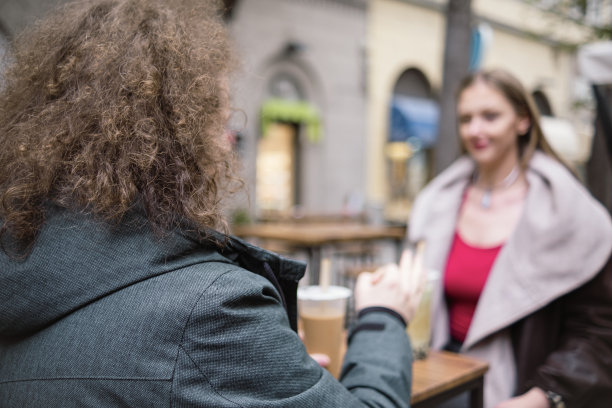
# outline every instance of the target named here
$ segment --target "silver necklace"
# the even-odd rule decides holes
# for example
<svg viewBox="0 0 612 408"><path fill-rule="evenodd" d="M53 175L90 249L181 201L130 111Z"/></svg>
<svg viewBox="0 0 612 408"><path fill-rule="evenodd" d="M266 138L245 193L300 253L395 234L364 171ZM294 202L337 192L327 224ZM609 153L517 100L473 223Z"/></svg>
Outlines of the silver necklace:
<svg viewBox="0 0 612 408"><path fill-rule="evenodd" d="M511 186L518 178L520 174L519 166L515 166L512 170L501 182L496 185L485 187L483 193L480 203L481 208L486 209L484 210L491 208L492 198L492 190L500 188L507 188ZM474 173L474 183L476 182L478 177L478 173Z"/></svg>

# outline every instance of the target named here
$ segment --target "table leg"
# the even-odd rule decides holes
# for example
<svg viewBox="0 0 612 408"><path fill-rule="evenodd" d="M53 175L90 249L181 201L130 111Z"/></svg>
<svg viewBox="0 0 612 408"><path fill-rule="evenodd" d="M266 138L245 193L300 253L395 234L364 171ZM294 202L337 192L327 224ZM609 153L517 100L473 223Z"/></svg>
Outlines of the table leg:
<svg viewBox="0 0 612 408"><path fill-rule="evenodd" d="M481 376L478 380L478 385L470 391L470 408L483 408L484 404L484 381Z"/></svg>
<svg viewBox="0 0 612 408"><path fill-rule="evenodd" d="M404 240L402 239L396 239L395 241L394 239L394 244L397 262L399 262L401 258L402 253L404 249Z"/></svg>
<svg viewBox="0 0 612 408"><path fill-rule="evenodd" d="M321 247L317 246L306 248L308 256L308 263L309 285L318 285L319 281L320 270L321 260Z"/></svg>
<svg viewBox="0 0 612 408"><path fill-rule="evenodd" d="M483 405L484 400L483 396L484 382L483 377L480 377L463 384L457 386L451 389L429 397L416 403L411 404L411 408L437 408L442 403L450 400L461 394L466 393L466 398L469 394L469 408L483 408L484 404Z"/></svg>

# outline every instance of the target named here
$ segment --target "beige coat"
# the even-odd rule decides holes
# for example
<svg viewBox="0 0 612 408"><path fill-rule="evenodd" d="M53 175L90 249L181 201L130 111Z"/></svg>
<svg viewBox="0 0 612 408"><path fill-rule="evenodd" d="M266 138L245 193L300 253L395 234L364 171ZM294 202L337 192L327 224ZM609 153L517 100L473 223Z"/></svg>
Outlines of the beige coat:
<svg viewBox="0 0 612 408"><path fill-rule="evenodd" d="M527 173L529 188L524 210L513 233L500 252L493 266L476 309L473 320L462 348L464 353L489 361L490 367L485 379L485 407L492 407L515 393L516 371L509 329L511 325L593 278L604 265L612 250L612 224L608 213L566 169L557 162L537 151L532 160ZM409 239L413 241L424 239L428 242L425 262L428 268L443 271L455 228L462 195L474 171L474 164L468 157L462 157L430 183L417 198L410 218ZM434 348L442 348L449 340L448 316L441 281L434 293L433 311L432 344Z"/></svg>

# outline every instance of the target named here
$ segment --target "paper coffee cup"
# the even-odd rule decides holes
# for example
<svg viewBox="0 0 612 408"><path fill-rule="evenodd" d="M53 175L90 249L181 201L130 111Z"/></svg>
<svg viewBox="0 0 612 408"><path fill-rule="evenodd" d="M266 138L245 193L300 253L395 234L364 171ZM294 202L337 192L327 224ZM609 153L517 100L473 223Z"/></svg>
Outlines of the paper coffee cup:
<svg viewBox="0 0 612 408"><path fill-rule="evenodd" d="M344 327L347 301L351 294L350 289L338 286L329 286L324 289L319 286L298 287L298 305L299 315L304 334L304 343L309 354L319 353L328 355L331 360L327 370L338 379L342 363L342 357L341 353L344 339Z"/></svg>

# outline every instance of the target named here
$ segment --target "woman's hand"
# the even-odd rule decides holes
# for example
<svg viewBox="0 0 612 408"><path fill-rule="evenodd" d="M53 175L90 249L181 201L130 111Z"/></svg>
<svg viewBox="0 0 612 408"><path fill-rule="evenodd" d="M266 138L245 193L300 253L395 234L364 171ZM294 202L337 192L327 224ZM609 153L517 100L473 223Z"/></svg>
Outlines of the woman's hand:
<svg viewBox="0 0 612 408"><path fill-rule="evenodd" d="M373 273L365 272L359 275L355 288L355 304L357 311L369 307L385 307L395 311L401 315L407 323L412 319L421 298L425 284L425 275L423 269L423 257L424 245L418 245L415 255L410 249L404 250L399 265L391 264L381 267Z"/></svg>
<svg viewBox="0 0 612 408"><path fill-rule="evenodd" d="M498 404L495 408L549 408L548 400L544 391L537 387L534 387L527 392L521 395L511 399Z"/></svg>

